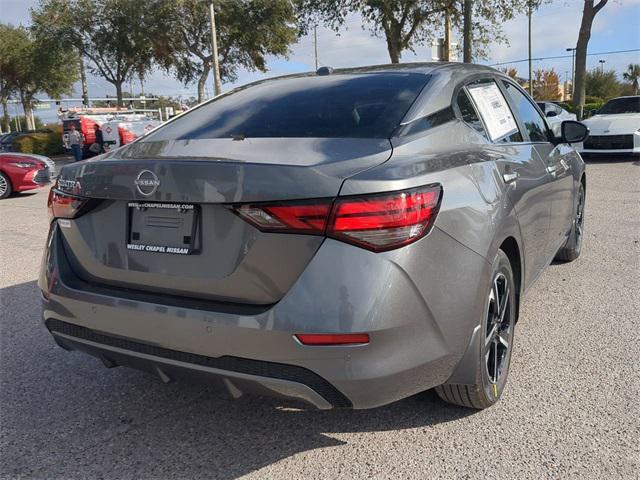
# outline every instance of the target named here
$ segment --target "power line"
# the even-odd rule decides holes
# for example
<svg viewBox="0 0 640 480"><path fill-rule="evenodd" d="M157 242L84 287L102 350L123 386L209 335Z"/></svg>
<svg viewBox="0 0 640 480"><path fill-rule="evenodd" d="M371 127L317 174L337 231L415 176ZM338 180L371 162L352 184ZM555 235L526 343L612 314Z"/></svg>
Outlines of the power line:
<svg viewBox="0 0 640 480"><path fill-rule="evenodd" d="M614 54L627 53L639 52L640 49L630 49L628 50L622 50L605 52L591 53L587 53L587 56L604 55ZM571 55L562 55L558 56L553 56L532 58L532 60L538 61L541 60L571 58ZM517 60L492 64L488 66L496 66L513 64L518 63L527 62L530 60L527 58L525 59Z"/></svg>

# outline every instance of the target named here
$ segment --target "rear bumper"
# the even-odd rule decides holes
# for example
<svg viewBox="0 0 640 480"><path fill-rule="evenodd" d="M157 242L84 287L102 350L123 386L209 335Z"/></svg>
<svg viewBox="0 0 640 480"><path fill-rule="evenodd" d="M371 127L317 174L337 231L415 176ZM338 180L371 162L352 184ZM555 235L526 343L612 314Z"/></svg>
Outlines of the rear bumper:
<svg viewBox="0 0 640 480"><path fill-rule="evenodd" d="M332 240L325 241L289 292L275 305L249 308L170 298L87 284L72 271L54 221L43 263L39 285L43 293L43 319L57 342L66 348L81 350L100 358L108 365L125 365L149 371L166 380L190 376L223 383L232 393L257 392L305 400L319 408L343 407L370 408L390 403L446 382L467 349L473 331L482 315L484 300L479 285L484 285L489 274L489 264L480 256L451 239L437 228L416 244L386 254L375 254ZM302 345L293 338L294 333L351 333L368 332L372 341L367 345L319 347ZM413 248L427 248L438 254L416 255Z"/></svg>
<svg viewBox="0 0 640 480"><path fill-rule="evenodd" d="M213 358L159 347L107 335L79 326L56 320L47 320L45 324L57 343L64 349L82 351L98 358L109 368L117 366L126 366L146 371L157 375L165 383L180 379L193 379L209 383L219 383L225 387L235 396L245 392L260 393L305 401L321 409L329 409L334 407L349 408L352 404L342 393L321 377L302 367L230 357Z"/></svg>

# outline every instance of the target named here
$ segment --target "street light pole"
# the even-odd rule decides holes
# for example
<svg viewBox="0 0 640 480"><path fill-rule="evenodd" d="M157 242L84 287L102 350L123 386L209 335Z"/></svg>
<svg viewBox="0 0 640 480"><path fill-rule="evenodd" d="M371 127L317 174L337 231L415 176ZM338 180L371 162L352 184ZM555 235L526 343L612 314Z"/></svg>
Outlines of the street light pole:
<svg viewBox="0 0 640 480"><path fill-rule="evenodd" d="M604 74L604 64L606 61L602 59L598 61L601 65L601 74Z"/></svg>
<svg viewBox="0 0 640 480"><path fill-rule="evenodd" d="M315 67L316 72L318 69L318 57L317 38L317 26L314 26L314 49Z"/></svg>
<svg viewBox="0 0 640 480"><path fill-rule="evenodd" d="M83 106L89 107L89 99L87 83L83 58L82 52L79 52L79 65L81 81L81 85L83 102Z"/></svg>
<svg viewBox="0 0 640 480"><path fill-rule="evenodd" d="M566 48L566 51L571 51L572 53L572 72L571 70L572 76L571 93L571 97L573 100L574 93L574 89L575 69L575 52L576 48Z"/></svg>
<svg viewBox="0 0 640 480"><path fill-rule="evenodd" d="M529 92L530 96L533 96L533 86L532 63L532 33L531 29L532 25L532 7L531 0L528 0L528 58L529 80Z"/></svg>
<svg viewBox="0 0 640 480"><path fill-rule="evenodd" d="M221 84L219 66L216 32L215 17L213 0L209 3L209 8L211 31L212 61L213 65L213 72L214 94L215 96L220 95L221 91Z"/></svg>

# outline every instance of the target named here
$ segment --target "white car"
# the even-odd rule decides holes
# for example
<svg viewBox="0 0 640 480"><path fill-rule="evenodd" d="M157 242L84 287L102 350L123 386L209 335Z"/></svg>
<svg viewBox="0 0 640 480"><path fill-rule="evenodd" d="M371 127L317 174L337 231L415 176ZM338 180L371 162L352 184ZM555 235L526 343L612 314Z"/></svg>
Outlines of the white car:
<svg viewBox="0 0 640 480"><path fill-rule="evenodd" d="M557 137L561 137L561 125L563 121L570 120L576 121L577 119L576 115L567 111L555 103L547 101L538 101L537 104L545 115L547 122L549 126Z"/></svg>
<svg viewBox="0 0 640 480"><path fill-rule="evenodd" d="M640 96L629 96L612 99L597 111L595 115L583 122L590 130L589 136L584 142L580 153L593 154L633 154L640 155Z"/></svg>

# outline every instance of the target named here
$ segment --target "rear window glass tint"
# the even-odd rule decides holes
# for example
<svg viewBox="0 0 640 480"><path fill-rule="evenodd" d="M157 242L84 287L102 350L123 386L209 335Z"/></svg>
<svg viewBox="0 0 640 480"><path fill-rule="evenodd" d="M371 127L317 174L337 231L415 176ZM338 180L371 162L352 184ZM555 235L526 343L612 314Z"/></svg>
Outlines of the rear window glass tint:
<svg viewBox="0 0 640 480"><path fill-rule="evenodd" d="M337 74L325 76L311 76L269 81L242 89L201 106L159 129L148 137L147 141L184 139L274 137L377 138L389 138L428 80L428 75L414 73Z"/></svg>

